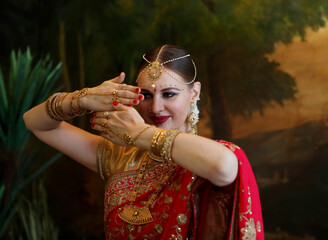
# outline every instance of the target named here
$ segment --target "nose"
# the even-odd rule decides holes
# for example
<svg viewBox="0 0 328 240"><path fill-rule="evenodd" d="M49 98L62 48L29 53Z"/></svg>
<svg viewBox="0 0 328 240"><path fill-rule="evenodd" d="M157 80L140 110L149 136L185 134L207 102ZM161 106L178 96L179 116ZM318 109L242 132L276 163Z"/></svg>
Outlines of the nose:
<svg viewBox="0 0 328 240"><path fill-rule="evenodd" d="M151 105L149 108L149 111L154 114L157 115L162 111L163 111L164 107L162 99L161 100L158 96L154 96Z"/></svg>

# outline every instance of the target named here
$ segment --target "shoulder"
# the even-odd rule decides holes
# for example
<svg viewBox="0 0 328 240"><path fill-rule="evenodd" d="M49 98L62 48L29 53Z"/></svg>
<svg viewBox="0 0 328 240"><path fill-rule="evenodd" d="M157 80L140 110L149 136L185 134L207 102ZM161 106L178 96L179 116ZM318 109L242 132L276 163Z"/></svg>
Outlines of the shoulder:
<svg viewBox="0 0 328 240"><path fill-rule="evenodd" d="M217 140L215 141L223 145L229 149L234 152L238 150L241 150L241 148L235 144L234 143L223 140Z"/></svg>

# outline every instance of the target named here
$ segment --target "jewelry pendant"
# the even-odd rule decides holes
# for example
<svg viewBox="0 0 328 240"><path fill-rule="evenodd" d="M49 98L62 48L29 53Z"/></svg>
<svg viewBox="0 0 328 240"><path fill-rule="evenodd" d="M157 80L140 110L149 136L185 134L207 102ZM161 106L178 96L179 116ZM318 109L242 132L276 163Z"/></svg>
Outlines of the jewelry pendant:
<svg viewBox="0 0 328 240"><path fill-rule="evenodd" d="M148 207L138 207L130 205L126 206L125 206L122 212L117 215L124 221L133 225L141 225L149 223L154 221L152 216Z"/></svg>

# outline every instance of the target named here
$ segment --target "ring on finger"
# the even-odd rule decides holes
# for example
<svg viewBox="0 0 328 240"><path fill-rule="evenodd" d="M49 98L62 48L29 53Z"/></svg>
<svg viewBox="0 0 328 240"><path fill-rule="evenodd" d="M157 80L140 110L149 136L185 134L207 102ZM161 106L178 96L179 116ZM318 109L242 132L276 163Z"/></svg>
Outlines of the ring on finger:
<svg viewBox="0 0 328 240"><path fill-rule="evenodd" d="M107 121L103 122L101 124L102 127L107 128L108 126L107 125Z"/></svg>
<svg viewBox="0 0 328 240"><path fill-rule="evenodd" d="M114 90L112 94L112 101L117 101L118 97L117 96L117 90Z"/></svg>
<svg viewBox="0 0 328 240"><path fill-rule="evenodd" d="M104 112L104 115L106 119L109 119L110 113L108 112Z"/></svg>

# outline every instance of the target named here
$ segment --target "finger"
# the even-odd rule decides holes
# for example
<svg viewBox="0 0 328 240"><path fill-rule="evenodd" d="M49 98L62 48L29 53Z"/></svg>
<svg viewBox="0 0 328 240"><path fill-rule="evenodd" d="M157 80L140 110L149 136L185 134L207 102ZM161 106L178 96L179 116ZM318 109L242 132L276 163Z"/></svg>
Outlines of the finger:
<svg viewBox="0 0 328 240"><path fill-rule="evenodd" d="M96 118L110 119L111 115L112 117L112 112L110 111L104 111L100 112L94 113L92 118L90 118L90 120Z"/></svg>
<svg viewBox="0 0 328 240"><path fill-rule="evenodd" d="M99 121L95 118L92 124L91 123L91 128L99 132L103 132L107 131L108 127L104 126L107 124L103 121L101 122Z"/></svg>
<svg viewBox="0 0 328 240"><path fill-rule="evenodd" d="M128 91L132 93L136 93L137 94L141 92L141 89L138 87L130 85L118 84L117 83L117 87L116 85L117 90L124 90Z"/></svg>
<svg viewBox="0 0 328 240"><path fill-rule="evenodd" d="M116 106L120 103L129 107L133 105L138 105L140 101L136 99L129 99L117 97L118 98L112 98L112 105L114 106Z"/></svg>
<svg viewBox="0 0 328 240"><path fill-rule="evenodd" d="M123 71L119 76L111 80L111 82L115 83L119 83L119 84L123 82L125 78L125 74Z"/></svg>
<svg viewBox="0 0 328 240"><path fill-rule="evenodd" d="M109 127L109 120L111 119L107 119L103 117L94 117L90 119L91 124L92 122L91 127L93 128L96 130L98 130L105 129ZM100 125L101 129L98 128ZM94 128L95 126L97 128Z"/></svg>
<svg viewBox="0 0 328 240"><path fill-rule="evenodd" d="M113 106L115 110L120 111L126 111L130 109L130 107L123 104L118 103L116 104L113 103Z"/></svg>
<svg viewBox="0 0 328 240"><path fill-rule="evenodd" d="M142 94L137 93L129 91L130 90L121 90L117 91L117 96L122 97L120 98L134 99L138 100L142 100L144 99L144 95Z"/></svg>

